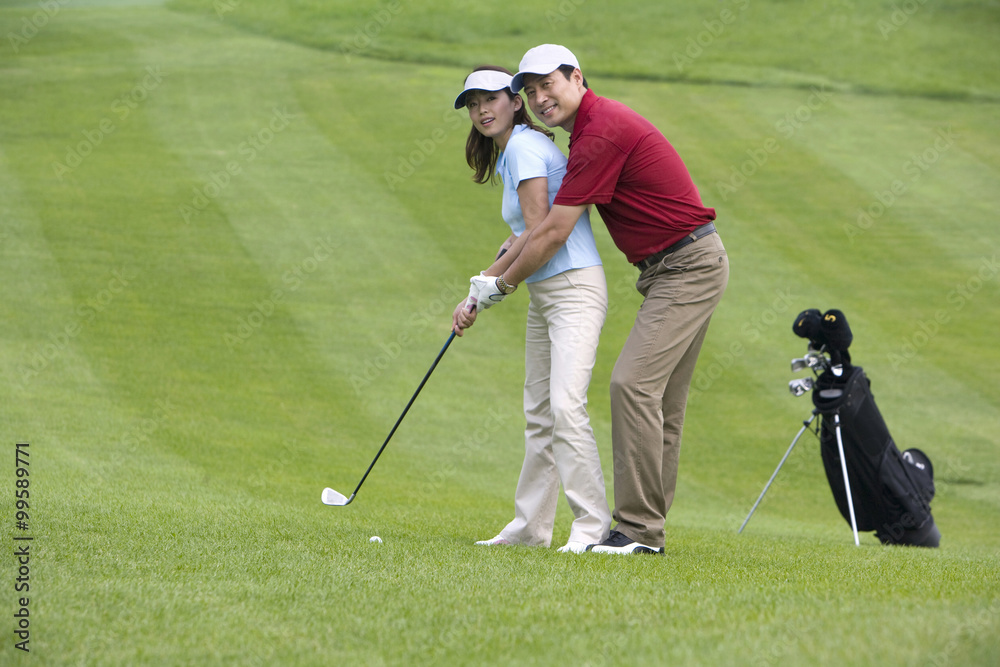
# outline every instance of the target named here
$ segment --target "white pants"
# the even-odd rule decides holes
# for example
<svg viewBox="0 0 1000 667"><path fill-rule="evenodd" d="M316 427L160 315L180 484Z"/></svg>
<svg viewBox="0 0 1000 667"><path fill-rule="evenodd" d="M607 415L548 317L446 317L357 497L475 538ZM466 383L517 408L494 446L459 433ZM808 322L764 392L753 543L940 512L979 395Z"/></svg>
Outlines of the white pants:
<svg viewBox="0 0 1000 667"><path fill-rule="evenodd" d="M586 408L587 392L596 358L596 349L607 312L607 290L603 268L598 266L572 270L528 285L530 296L526 334L524 408L527 423L525 433L525 456L515 495L515 518L501 531L500 536L512 543L539 546L551 545L560 481L575 519L568 540L589 544L602 542L608 536L611 520L598 451Z"/></svg>

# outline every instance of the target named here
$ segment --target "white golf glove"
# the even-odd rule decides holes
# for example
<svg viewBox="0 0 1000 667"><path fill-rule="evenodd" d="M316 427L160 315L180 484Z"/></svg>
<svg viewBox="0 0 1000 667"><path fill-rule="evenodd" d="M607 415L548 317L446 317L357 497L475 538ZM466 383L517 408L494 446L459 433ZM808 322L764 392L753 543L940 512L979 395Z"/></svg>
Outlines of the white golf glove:
<svg viewBox="0 0 1000 667"><path fill-rule="evenodd" d="M470 288L468 302L470 305L474 303L478 312L488 308L504 299L506 295L501 292L496 284L496 277L490 276L479 275L473 276L470 280Z"/></svg>

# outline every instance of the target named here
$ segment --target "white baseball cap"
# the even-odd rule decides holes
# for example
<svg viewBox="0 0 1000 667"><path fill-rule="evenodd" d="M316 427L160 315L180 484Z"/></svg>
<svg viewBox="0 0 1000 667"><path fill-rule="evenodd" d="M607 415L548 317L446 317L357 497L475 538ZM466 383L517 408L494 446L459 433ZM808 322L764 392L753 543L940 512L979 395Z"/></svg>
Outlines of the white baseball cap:
<svg viewBox="0 0 1000 667"><path fill-rule="evenodd" d="M464 89L458 96L455 101L455 109L461 109L465 107L467 93L472 90L497 91L510 88L512 76L507 73L493 70L480 70L472 72L466 79Z"/></svg>
<svg viewBox="0 0 1000 667"><path fill-rule="evenodd" d="M519 92L523 87L523 75L530 74L547 75L564 65L569 65L579 70L579 64L577 59L571 51L564 46L551 44L543 44L527 51L520 62L518 73L513 77L510 88L515 92Z"/></svg>

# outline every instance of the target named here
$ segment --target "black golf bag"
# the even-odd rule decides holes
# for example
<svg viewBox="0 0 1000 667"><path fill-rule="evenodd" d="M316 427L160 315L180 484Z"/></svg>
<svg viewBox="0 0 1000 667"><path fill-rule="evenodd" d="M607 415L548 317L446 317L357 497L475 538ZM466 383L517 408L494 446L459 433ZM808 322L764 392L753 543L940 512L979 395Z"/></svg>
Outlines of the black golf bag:
<svg viewBox="0 0 1000 667"><path fill-rule="evenodd" d="M793 373L811 368L816 378L796 379L788 384L792 395L801 396L812 390L814 410L795 437L740 528L742 532L801 436L820 415L822 424L815 431L820 438L822 463L838 509L851 526L856 545L860 545L857 531L874 531L882 543L930 547L939 546L940 534L931 515L930 502L934 495L933 469L929 458L919 449L909 449L901 453L892 438L870 391L870 382L862 368L852 365L849 350L853 335L842 311L810 309L799 314L793 325L793 333L810 341L805 358L791 360Z"/></svg>
<svg viewBox="0 0 1000 667"><path fill-rule="evenodd" d="M929 459L917 448L900 453L870 392L870 382L863 369L848 362L838 376L828 369L817 379L812 397L815 408L822 416L820 435L822 460L835 501L846 521L850 522L849 511L837 440L838 421L858 531L874 531L882 543L932 547L939 546L940 534L931 515L930 502L934 495L933 470Z"/></svg>

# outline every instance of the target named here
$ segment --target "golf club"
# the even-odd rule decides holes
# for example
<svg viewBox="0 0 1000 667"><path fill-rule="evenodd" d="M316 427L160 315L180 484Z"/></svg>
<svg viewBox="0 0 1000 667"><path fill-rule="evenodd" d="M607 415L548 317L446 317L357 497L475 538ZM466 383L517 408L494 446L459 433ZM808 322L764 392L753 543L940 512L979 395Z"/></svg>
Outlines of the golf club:
<svg viewBox="0 0 1000 667"><path fill-rule="evenodd" d="M804 357L791 360L791 368L792 372L797 372L808 369L812 370L817 374L825 370L829 367L829 363L825 356L819 351L810 349Z"/></svg>
<svg viewBox="0 0 1000 667"><path fill-rule="evenodd" d="M333 489L328 487L323 490L321 499L323 503L330 506L346 506L352 502L385 448L437 365L452 342L456 334L453 330L418 387L401 414L365 473L351 495L347 497Z"/></svg>
<svg viewBox="0 0 1000 667"><path fill-rule="evenodd" d="M789 391L796 397L803 395L812 389L814 385L814 382L812 378L803 378L790 381L789 384Z"/></svg>
<svg viewBox="0 0 1000 667"><path fill-rule="evenodd" d="M791 360L791 372L799 372L810 367L806 358L796 358Z"/></svg>

